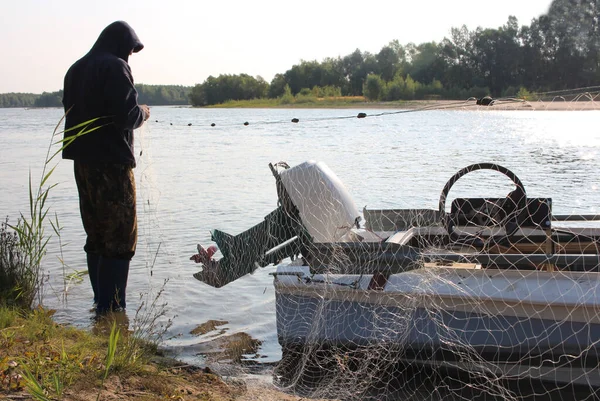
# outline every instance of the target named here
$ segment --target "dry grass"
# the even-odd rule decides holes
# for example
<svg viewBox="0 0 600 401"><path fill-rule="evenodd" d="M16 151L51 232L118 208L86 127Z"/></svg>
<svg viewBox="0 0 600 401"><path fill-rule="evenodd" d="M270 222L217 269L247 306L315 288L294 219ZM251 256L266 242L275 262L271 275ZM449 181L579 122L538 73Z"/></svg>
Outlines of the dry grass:
<svg viewBox="0 0 600 401"><path fill-rule="evenodd" d="M77 400L96 400L99 394L101 400L125 399L134 400L176 399L223 400L234 400L243 393L244 388L229 385L212 373L194 367L184 366L175 361L150 355L131 361L127 368L111 369L104 383L102 379L106 370L106 356L109 341L104 329L95 334L56 324L51 320L52 312L40 309L28 313L2 308L0 312L0 399L41 399L31 396L30 383L25 379L26 371L30 373L48 399ZM117 347L117 355L129 353L126 348L130 343L125 339L129 334L125 331Z"/></svg>
<svg viewBox="0 0 600 401"><path fill-rule="evenodd" d="M144 401L148 400L204 400L218 401L241 400L273 400L296 401L307 399L279 391L269 381L235 380L226 381L209 370L183 364L173 359L164 357L157 353L150 353L153 348L149 347L144 357L131 361L128 367L109 368L108 377L103 382L103 377L106 370L106 358L109 339L105 320L91 332L53 323L51 311L40 309L30 312L18 312L13 309L0 308L0 399L37 401L44 398L34 397L25 377L25 371L29 371L49 400L71 400L75 401L116 400ZM218 360L240 361L243 354L255 353L261 343L242 333L216 338L214 348L220 351L206 357ZM116 357L128 353L127 329L123 328ZM215 329L222 322L214 322Z"/></svg>

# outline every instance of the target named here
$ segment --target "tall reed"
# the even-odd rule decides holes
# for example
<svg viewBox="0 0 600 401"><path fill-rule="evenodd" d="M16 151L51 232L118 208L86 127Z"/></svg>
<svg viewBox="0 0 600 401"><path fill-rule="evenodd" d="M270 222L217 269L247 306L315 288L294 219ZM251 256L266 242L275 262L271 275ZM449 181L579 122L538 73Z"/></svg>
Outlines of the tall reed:
<svg viewBox="0 0 600 401"><path fill-rule="evenodd" d="M55 157L59 154L77 138L100 128L104 125L95 125L102 117L96 118L77 125L67 130L59 130L64 120L64 115L54 128L47 151L39 183L33 183L30 171L28 188L29 208L27 214L21 213L16 225L9 225L7 220L0 229L0 304L9 305L24 308L31 308L37 296L38 304L42 303L42 292L41 268L42 260L46 253L46 248L51 236L46 231L48 220L55 233L59 235L59 228L56 223L47 218L49 209L46 203L50 192L57 184L47 184L58 163L51 164ZM57 140L56 137L68 131L77 131L74 135ZM59 144L61 148L52 154L52 148ZM9 232L8 228L13 229L13 233Z"/></svg>

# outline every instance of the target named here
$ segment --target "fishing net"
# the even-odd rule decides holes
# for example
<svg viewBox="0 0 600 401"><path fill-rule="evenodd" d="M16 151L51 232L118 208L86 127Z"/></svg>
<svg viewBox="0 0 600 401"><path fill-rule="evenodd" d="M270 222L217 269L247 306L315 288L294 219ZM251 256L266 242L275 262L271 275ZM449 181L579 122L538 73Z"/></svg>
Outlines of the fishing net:
<svg viewBox="0 0 600 401"><path fill-rule="evenodd" d="M162 248L163 253L170 256L168 249L161 239L164 237L160 222L158 207L161 195L158 184L156 182L156 173L154 169L150 131L148 124L144 124L136 131L137 147L136 161L137 167L137 194L139 214L138 225L138 229L140 232L141 244L142 252L139 253L145 258L144 262L146 266L148 274L152 275L153 268L157 257Z"/></svg>
<svg viewBox="0 0 600 401"><path fill-rule="evenodd" d="M273 273L278 338L283 357L274 371L274 382L285 391L312 398L372 400L395 399L597 399L600 382L600 218L597 204L576 213L558 213L550 193L532 193L517 172L496 163L481 162L448 172L446 185L440 186L438 204L428 208L358 208L340 178L323 162L307 162L293 166L278 162L270 165L278 195L277 207L258 224L235 236L213 229L212 237L223 257L213 258L214 248L207 250L201 245L193 259L204 266L195 278L219 288L263 266L278 265ZM496 99L484 106L481 99L447 104L448 108L487 107L582 110L598 109L598 87L583 90L536 94L530 99Z"/></svg>

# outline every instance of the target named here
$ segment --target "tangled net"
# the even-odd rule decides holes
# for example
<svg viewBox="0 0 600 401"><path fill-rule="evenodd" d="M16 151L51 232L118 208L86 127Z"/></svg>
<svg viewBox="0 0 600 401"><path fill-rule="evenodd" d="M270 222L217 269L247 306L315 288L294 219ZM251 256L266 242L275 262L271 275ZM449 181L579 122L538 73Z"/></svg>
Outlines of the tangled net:
<svg viewBox="0 0 600 401"><path fill-rule="evenodd" d="M438 209L364 209L359 212L342 182L324 163L308 162L291 167L284 163L270 165L278 189L279 206L259 224L235 236L214 229L212 237L224 257L216 260L201 246L193 259L206 267L194 277L218 288L263 266L278 264L273 280L276 291L277 332L283 355L275 371L275 382L285 390L309 397L348 399L508 399L534 398L561 399L597 399L600 381L600 214L553 214L552 198L527 193L525 184L513 171L494 163L471 164L453 174L441 190ZM512 187L503 197L488 197L484 192L456 198L451 190L460 181L478 171L500 176ZM598 88L593 92L543 94L537 101L546 103L570 101L578 109L597 108ZM499 102L523 105L521 101L505 99Z"/></svg>

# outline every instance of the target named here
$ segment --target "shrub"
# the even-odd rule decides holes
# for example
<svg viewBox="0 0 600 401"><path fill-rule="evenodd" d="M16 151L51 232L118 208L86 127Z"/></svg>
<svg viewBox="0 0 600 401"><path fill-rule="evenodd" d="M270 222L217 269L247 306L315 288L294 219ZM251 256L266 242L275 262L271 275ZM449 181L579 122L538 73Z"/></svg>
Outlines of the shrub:
<svg viewBox="0 0 600 401"><path fill-rule="evenodd" d="M384 87L384 83L379 75L373 74L369 74L363 88L364 95L367 99L371 101L375 101L379 100L382 96Z"/></svg>
<svg viewBox="0 0 600 401"><path fill-rule="evenodd" d="M518 91L516 87L514 86L510 86L504 90L502 94L502 97L506 97L511 98L517 96Z"/></svg>
<svg viewBox="0 0 600 401"><path fill-rule="evenodd" d="M31 283L31 276L27 266L24 253L20 246L20 241L16 232L9 230L8 217L5 222L0 223L0 305L11 306L29 307L35 295L35 283Z"/></svg>
<svg viewBox="0 0 600 401"><path fill-rule="evenodd" d="M294 96L292 95L290 86L287 83L284 88L284 93L281 97L279 103L282 105L286 105L290 104L294 102Z"/></svg>
<svg viewBox="0 0 600 401"><path fill-rule="evenodd" d="M532 94L524 87L520 87L520 88L516 95L517 98L525 100L532 100Z"/></svg>

